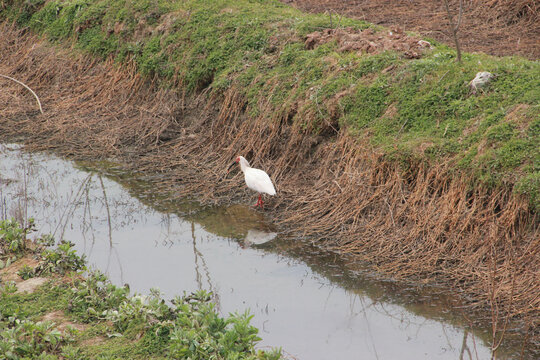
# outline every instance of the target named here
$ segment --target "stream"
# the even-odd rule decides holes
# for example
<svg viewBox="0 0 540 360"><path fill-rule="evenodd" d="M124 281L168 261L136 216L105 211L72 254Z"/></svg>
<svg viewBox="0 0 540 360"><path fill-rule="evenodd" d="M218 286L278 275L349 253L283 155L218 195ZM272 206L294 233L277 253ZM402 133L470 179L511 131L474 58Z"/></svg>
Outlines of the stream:
<svg viewBox="0 0 540 360"><path fill-rule="evenodd" d="M264 213L245 205L205 208L196 203L173 201L162 195L152 193L152 184L145 179L122 172L121 167L111 163L85 163L69 161L47 153L27 153L17 144L0 145L0 217L34 218L40 234L52 233L57 240L64 239L74 242L77 252L86 255L89 265L102 271L117 285L129 284L132 292L148 293L151 288L158 288L166 299L201 289L211 291L218 308L223 315L248 310L253 314L252 324L260 329L260 348L281 347L288 358L304 360L331 359L490 359L490 329L472 329L463 315L451 308L451 299L441 291L430 289L423 290L382 280L358 267L358 272L344 266L346 260L320 250L301 240L282 237L264 218ZM518 359L521 348L507 345L498 350L497 359Z"/></svg>

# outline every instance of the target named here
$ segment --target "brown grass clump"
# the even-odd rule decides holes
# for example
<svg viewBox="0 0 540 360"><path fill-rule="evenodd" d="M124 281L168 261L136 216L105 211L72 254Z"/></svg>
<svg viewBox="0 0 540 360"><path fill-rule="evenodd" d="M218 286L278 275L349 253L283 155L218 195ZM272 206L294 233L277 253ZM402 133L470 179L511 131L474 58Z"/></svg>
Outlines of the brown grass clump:
<svg viewBox="0 0 540 360"><path fill-rule="evenodd" d="M226 168L236 155L243 154L255 166L268 170L277 186L278 196L268 201L267 214L280 228L371 265L373 269L393 278L432 284L443 284L462 294L472 308L491 308L494 340L509 319L519 321L538 339L540 322L540 238L537 214L529 210L527 201L506 188L494 190L469 186L470 179L449 171L448 165L429 166L420 162L398 167L365 143L338 129L323 136L308 135L297 125L289 121L294 105L288 110L248 120L243 112L245 101L233 87L220 99L209 99L203 95L188 100L174 90L159 89L152 82L139 77L133 68L121 69L108 62L100 63L82 56L74 60L64 51L49 48L46 43L3 24L0 29L7 41L0 42L0 73L16 77L33 88L42 100L44 115L37 112L29 94L14 83L0 87L0 138L11 141L21 137L30 148L50 150L80 158L115 157L133 169L161 175L155 183L156 191L172 191L177 197L194 196L205 204L221 204L252 201L253 195L246 190L238 173L226 174Z"/></svg>
<svg viewBox="0 0 540 360"><path fill-rule="evenodd" d="M357 30L350 28L338 28L334 29L326 29L322 31L318 31L308 34L305 42L306 48L312 49L320 45L335 40L341 47L337 50L341 52L350 51L355 51L359 53L379 53L385 51L391 50L402 53L405 58L420 58L423 50L431 45L427 42L405 34L402 29L397 28L387 32L375 32L370 28L362 30Z"/></svg>

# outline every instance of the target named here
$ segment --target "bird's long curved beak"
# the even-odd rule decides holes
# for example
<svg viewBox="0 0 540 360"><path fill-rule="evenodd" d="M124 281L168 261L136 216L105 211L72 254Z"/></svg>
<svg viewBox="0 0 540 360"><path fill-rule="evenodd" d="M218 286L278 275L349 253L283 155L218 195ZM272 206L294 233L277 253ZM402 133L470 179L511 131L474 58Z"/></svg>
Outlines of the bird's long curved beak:
<svg viewBox="0 0 540 360"><path fill-rule="evenodd" d="M236 162L232 162L234 163L231 163L227 169L227 173L229 173L230 169L236 164Z"/></svg>
<svg viewBox="0 0 540 360"><path fill-rule="evenodd" d="M229 174L230 170L235 164L235 162L231 163L227 169L227 171L219 180L219 182L223 181L227 176Z"/></svg>

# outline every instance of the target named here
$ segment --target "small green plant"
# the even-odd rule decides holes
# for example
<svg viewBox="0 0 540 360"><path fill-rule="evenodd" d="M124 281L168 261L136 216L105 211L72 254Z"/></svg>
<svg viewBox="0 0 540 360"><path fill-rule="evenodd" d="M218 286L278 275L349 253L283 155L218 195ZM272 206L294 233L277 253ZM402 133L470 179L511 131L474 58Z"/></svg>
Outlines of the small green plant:
<svg viewBox="0 0 540 360"><path fill-rule="evenodd" d="M126 287L118 287L112 284L104 274L98 271L94 271L89 274L85 280L78 281L71 290L71 311L77 314L82 320L87 321L98 319L103 319L107 316L107 311L117 308L121 304L128 299L129 289Z"/></svg>
<svg viewBox="0 0 540 360"><path fill-rule="evenodd" d="M123 301L117 309L106 311L106 318L114 323L116 330L123 332L130 327L141 325L145 327L158 324L161 326L169 327L169 324L162 323L172 319L172 313L169 308L162 300L159 295L154 293L150 296L136 295Z"/></svg>
<svg viewBox="0 0 540 360"><path fill-rule="evenodd" d="M59 349L61 345L70 340L62 336L59 330L54 328L54 324L50 322L35 322L28 320L22 320L18 318L10 318L8 327L0 331L0 358L7 359L36 358L46 352L54 353Z"/></svg>
<svg viewBox="0 0 540 360"><path fill-rule="evenodd" d="M211 301L211 294L202 291L173 300L173 308L166 304L157 290L152 289L149 296L140 295L128 296L129 291L128 287L117 287L109 282L105 275L99 272L92 272L86 280L80 281L72 287L69 301L71 311L86 322L106 320L112 322L114 331L106 333L108 338L126 337L130 339L141 339L145 346L155 348L155 353L161 352L171 358L212 359L281 359L281 351L278 349L268 352L254 350L254 345L260 340L257 329L249 324L252 317L248 313L232 315L227 319L220 317Z"/></svg>
<svg viewBox="0 0 540 360"><path fill-rule="evenodd" d="M214 358L218 359L233 358L264 359L281 359L281 350L275 350L268 352L256 352L253 347L260 339L258 335L258 329L249 324L252 316L247 313L241 314L233 314L227 319L221 318L217 313L211 300L211 295L203 290L188 296L178 297L174 300L176 316L170 337L169 353L172 358L182 358L203 359Z"/></svg>
<svg viewBox="0 0 540 360"><path fill-rule="evenodd" d="M14 281L9 281L0 286L0 294L4 295L11 294L15 293L17 290L17 288Z"/></svg>
<svg viewBox="0 0 540 360"><path fill-rule="evenodd" d="M29 266L25 264L17 273L23 280L26 280L35 276L35 272L34 269Z"/></svg>
<svg viewBox="0 0 540 360"><path fill-rule="evenodd" d="M79 256L73 248L74 244L68 241L63 241L54 249L44 249L41 255L42 261L35 273L43 274L54 273L63 275L68 272L81 270L85 268L85 255Z"/></svg>
<svg viewBox="0 0 540 360"><path fill-rule="evenodd" d="M53 235L49 234L45 234L40 237L36 239L36 243L41 246L47 247L51 247L55 244L55 240Z"/></svg>
<svg viewBox="0 0 540 360"><path fill-rule="evenodd" d="M81 349L72 345L67 345L62 348L61 355L63 359L70 360L76 360L83 359L86 358L82 356L82 352Z"/></svg>
<svg viewBox="0 0 540 360"><path fill-rule="evenodd" d="M8 220L8 219L0 221L0 255L5 254L22 254L26 249L26 234L34 229L34 220L30 217L27 227L24 227L19 223L13 219Z"/></svg>

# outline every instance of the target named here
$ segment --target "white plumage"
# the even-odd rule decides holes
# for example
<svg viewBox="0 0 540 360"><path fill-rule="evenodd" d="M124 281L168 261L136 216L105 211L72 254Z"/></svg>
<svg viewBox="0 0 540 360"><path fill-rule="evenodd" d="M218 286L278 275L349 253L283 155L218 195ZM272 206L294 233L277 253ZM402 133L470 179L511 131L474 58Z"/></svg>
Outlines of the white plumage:
<svg viewBox="0 0 540 360"><path fill-rule="evenodd" d="M267 173L262 170L250 167L249 163L243 156L239 156L235 159L235 163L239 163L241 169L244 173L244 176L246 184L249 188L259 193L259 198L255 206L263 207L263 203L261 195L263 193L271 195L275 195L276 193L274 186L270 178ZM235 164L233 163L231 166Z"/></svg>

